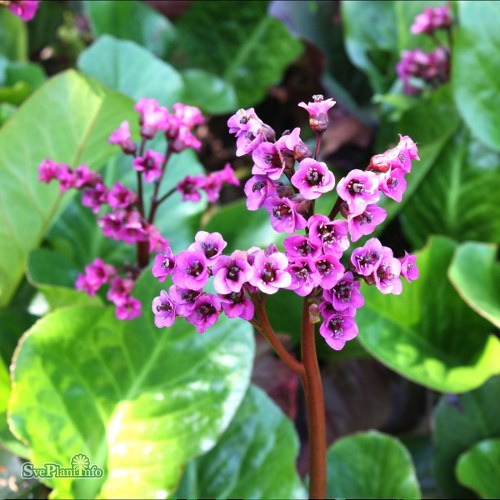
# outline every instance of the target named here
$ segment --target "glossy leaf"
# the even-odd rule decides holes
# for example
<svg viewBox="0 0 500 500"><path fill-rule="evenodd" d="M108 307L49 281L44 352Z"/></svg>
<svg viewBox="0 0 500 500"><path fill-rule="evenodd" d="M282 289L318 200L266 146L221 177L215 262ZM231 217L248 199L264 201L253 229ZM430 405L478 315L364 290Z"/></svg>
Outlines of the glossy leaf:
<svg viewBox="0 0 500 500"><path fill-rule="evenodd" d="M449 277L458 292L471 308L494 324L498 328L500 328L500 265L496 259L498 247L480 243L469 242L462 245L457 249L451 266L449 270Z"/></svg>
<svg viewBox="0 0 500 500"><path fill-rule="evenodd" d="M77 65L80 70L96 78L109 88L123 93L136 100L142 97L156 98L163 106L170 106L174 103L179 101L183 92L183 82L181 76L173 67L157 58L149 51L130 41L119 40L106 35L101 37L80 55Z"/></svg>
<svg viewBox="0 0 500 500"><path fill-rule="evenodd" d="M500 190L500 154L496 153L462 131L448 142L435 163L431 172L420 185L419 189L403 214L403 230L417 247L423 245L430 234L442 234L460 241L472 240L494 242L500 241L500 207L497 194Z"/></svg>
<svg viewBox="0 0 500 500"><path fill-rule="evenodd" d="M500 498L500 439L491 439L482 441L476 444L460 457L456 469L456 474L460 483L478 493L481 498Z"/></svg>
<svg viewBox="0 0 500 500"><path fill-rule="evenodd" d="M367 73L376 93L387 91L395 77L395 66L399 56L396 52L398 44L396 26L396 17L394 7L395 2L385 1L376 2L364 1L351 2L347 1L341 4L346 50L353 64Z"/></svg>
<svg viewBox="0 0 500 500"><path fill-rule="evenodd" d="M262 100L270 86L279 82L287 66L298 58L302 50L301 44L289 34L284 25L267 14L267 2L239 2L238 8L234 8L234 3L229 1L194 2L178 22L179 47L188 54L191 65L209 71L235 87L239 107L248 107Z"/></svg>
<svg viewBox="0 0 500 500"><path fill-rule="evenodd" d="M500 377L496 376L490 380L477 390L458 396L451 395L443 397L438 406L435 414L434 431L435 452L434 461L434 471L436 479L443 493L454 498L465 498L471 496L469 492L458 484L455 474L455 469L460 455L468 450L478 442L487 439L500 438L500 420L498 416L498 401L500 401Z"/></svg>
<svg viewBox="0 0 500 500"><path fill-rule="evenodd" d="M370 431L338 440L328 451L327 459L328 471L327 498L420 498L419 487L410 455L406 449L397 439L374 431Z"/></svg>
<svg viewBox="0 0 500 500"><path fill-rule="evenodd" d="M106 140L110 133L118 124L118 119L125 119L130 116L131 104L127 98L103 89L97 82L84 78L71 70L50 80L31 97L0 130L0 214L0 305L7 304L20 280L26 264L29 251L37 247L54 218L61 203L57 185L46 186L38 181L38 165L45 158L49 157L57 161L69 163L73 167L84 162L94 169L100 166L117 151Z"/></svg>
<svg viewBox="0 0 500 500"><path fill-rule="evenodd" d="M199 107L204 112L214 114L221 114L233 111L237 108L237 97L233 85L210 73L199 69L191 69L181 72L184 82L184 94L181 102Z"/></svg>
<svg viewBox="0 0 500 500"><path fill-rule="evenodd" d="M258 388L251 386L242 404L238 410L231 424L214 449L191 463L177 494L177 498L307 498L297 472L295 464L299 446L298 438L292 424L275 404Z"/></svg>
<svg viewBox="0 0 500 500"><path fill-rule="evenodd" d="M490 147L500 149L500 131L497 110L500 106L500 76L496 68L496 59L500 42L500 33L498 29L498 20L500 16L500 4L494 2L480 3L472 1L458 2L459 10L459 23L454 38L452 64L452 79L456 103L461 114L473 134Z"/></svg>
<svg viewBox="0 0 500 500"><path fill-rule="evenodd" d="M53 498L126 497L166 497L173 493L182 473L183 464L198 455L209 450L228 426L248 387L253 354L253 340L251 328L246 322L223 319L204 335L196 334L193 328L181 319L170 329L156 329L148 305L160 287L147 270L134 293L144 304L144 316L131 322L116 320L112 308L79 306L60 309L40 320L25 337L17 353L13 374L14 382L10 404L10 424L16 435L28 443L31 450L30 459L36 464L54 462L67 465L74 453L84 453L106 472L102 479L51 479L46 482L54 488Z"/></svg>
<svg viewBox="0 0 500 500"><path fill-rule="evenodd" d="M500 342L496 336L489 335L490 327L486 321L472 311L461 299L448 280L446 274L456 246L451 240L436 237L430 240L429 245L417 254L417 265L420 271L420 278L410 284L405 283L402 295L383 295L375 287L363 286L362 292L366 299L364 307L359 310L356 317L360 332L359 339L366 350L384 364L409 379L432 389L444 392L464 392L478 387L494 374L500 373Z"/></svg>
<svg viewBox="0 0 500 500"><path fill-rule="evenodd" d="M125 2L117 2L113 0L101 0L97 2L93 0L86 0L85 5L93 32L97 36L108 34L120 39L131 40L143 46L157 56L162 57L175 36L173 26L164 16L142 2L133 0Z"/></svg>
<svg viewBox="0 0 500 500"><path fill-rule="evenodd" d="M27 57L27 32L25 22L18 17L11 13L3 6L0 10L0 56L4 56L12 61L21 60L25 60Z"/></svg>

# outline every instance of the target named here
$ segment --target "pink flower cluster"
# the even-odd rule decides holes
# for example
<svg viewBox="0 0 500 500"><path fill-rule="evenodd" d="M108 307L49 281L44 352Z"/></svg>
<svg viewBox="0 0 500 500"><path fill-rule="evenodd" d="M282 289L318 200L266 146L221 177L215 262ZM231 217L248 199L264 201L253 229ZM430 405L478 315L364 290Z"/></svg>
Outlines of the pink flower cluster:
<svg viewBox="0 0 500 500"><path fill-rule="evenodd" d="M107 295L108 300L115 304L116 308L116 316L118 319L131 320L141 315L141 305L140 301L130 295L136 283L134 279L127 278L123 279L119 277L115 267L104 263L101 259L97 258L89 265L85 266L85 274L79 274L76 283L76 288L85 292L90 296L94 296L99 289L106 284L110 285Z"/></svg>
<svg viewBox="0 0 500 500"><path fill-rule="evenodd" d="M12 13L19 17L24 21L30 21L35 15L39 7L40 0L11 0L8 2L8 7L11 13Z"/></svg>
<svg viewBox="0 0 500 500"><path fill-rule="evenodd" d="M335 188L334 176L325 163L312 159L311 150L301 141L298 127L275 141L272 129L258 118L253 109L239 111L228 120L229 131L236 135L240 154L251 154L254 164L251 177L245 186L248 210L256 210L262 206L270 213L272 227L277 231L291 234L284 241L284 253L273 244L265 250L253 247L245 251L237 250L228 256L221 254L227 244L219 233L199 232L190 248L176 256L169 250L156 256L153 275L162 282L170 275L174 285L154 299L152 307L157 327L171 326L176 317L185 317L201 333L215 323L221 311L231 318L253 319L254 303L259 294L274 294L280 289L288 289L303 297L309 296L323 318L320 333L332 348L338 350L357 335L358 329L354 319L356 312L365 302L360 292L360 280L375 286L383 293L399 294L402 290L401 276L410 281L419 277L414 258L406 253L403 259L394 258L392 251L373 238L362 247L353 250L351 259L342 265L341 260L351 243L372 232L386 217L386 211L376 205L382 193L400 202L406 186L404 176L412 169L412 160L419 159L416 144L407 136L401 136L397 146L373 157L366 170L353 170L337 183L338 200L329 216L314 213L314 200ZM312 115L326 114L331 104L328 99L321 110L311 102L308 111ZM203 291L212 276L216 295ZM339 212L344 219L334 220Z"/></svg>
<svg viewBox="0 0 500 500"><path fill-rule="evenodd" d="M142 198L142 187L136 193L119 182L108 188L104 183L101 175L90 170L85 164L73 169L69 165L46 159L39 165L39 181L46 183L57 180L62 193L73 187L82 191L82 204L98 215L106 206L106 212L98 218L97 222L105 237L144 247L147 254L168 251L168 241L162 237L153 222L157 206L175 191L180 191L183 200L198 201L201 197L200 190L204 190L210 202L216 202L225 183L240 185L229 163L223 170L193 177L187 177L177 185L176 189L167 193L162 197L158 196L161 183L168 166L168 161L172 154L191 148L198 150L201 144L194 134L194 128L205 122L199 108L178 103L174 104L172 113L153 99L141 98L135 107L139 114L139 122L142 139L139 145L133 140L129 123L125 121L112 133L108 140L111 144L118 145L126 155L133 156L132 165L141 182L154 183L154 194L151 200L149 216L145 212L145 204ZM118 276L117 270L97 259L93 264L86 267L86 273L78 278L76 287L92 296L106 283L111 286L107 298L115 304L117 317L121 319L132 319L140 313L140 303L129 295L140 272L140 263L135 267L126 266L126 274L123 279ZM147 147L147 143L159 133L163 134L166 140L166 152L163 154Z"/></svg>
<svg viewBox="0 0 500 500"><path fill-rule="evenodd" d="M434 7L426 7L422 13L417 15L411 29L412 34L427 34L439 43L436 49L427 53L418 48L410 51L403 51L401 60L396 67L397 74L403 83L403 92L409 95L417 95L427 86L435 87L449 80L450 66L450 49L440 44L435 36L436 30L449 30L453 22L449 5Z"/></svg>

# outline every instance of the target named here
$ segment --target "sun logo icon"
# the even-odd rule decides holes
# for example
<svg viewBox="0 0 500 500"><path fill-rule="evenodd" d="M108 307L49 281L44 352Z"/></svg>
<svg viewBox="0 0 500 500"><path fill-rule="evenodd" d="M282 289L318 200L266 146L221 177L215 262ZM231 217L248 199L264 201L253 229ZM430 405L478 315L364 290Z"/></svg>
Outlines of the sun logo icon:
<svg viewBox="0 0 500 500"><path fill-rule="evenodd" d="M84 454L80 453L81 454L74 455L71 460L71 466L78 477L84 475L84 471L88 469L90 465L90 461L88 457Z"/></svg>

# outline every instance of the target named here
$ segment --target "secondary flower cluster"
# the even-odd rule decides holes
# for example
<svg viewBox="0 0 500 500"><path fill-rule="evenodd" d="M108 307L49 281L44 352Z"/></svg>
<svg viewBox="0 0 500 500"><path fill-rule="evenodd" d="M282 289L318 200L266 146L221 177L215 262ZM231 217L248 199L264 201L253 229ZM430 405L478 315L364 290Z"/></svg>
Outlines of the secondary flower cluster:
<svg viewBox="0 0 500 500"><path fill-rule="evenodd" d="M111 135L108 142L119 146L125 154L133 157L132 165L138 176L138 192L133 191L118 181L111 187L106 186L101 175L92 171L84 164L74 169L66 164L47 159L39 165L39 180L46 183L57 180L62 193L71 188L82 190L82 204L97 214L106 211L96 220L105 237L138 246L138 254L146 257L144 262L138 262L136 266L124 265L122 271L123 277L119 278L117 269L97 259L93 264L86 266L85 273L78 276L76 287L92 296L105 284L111 285L107 298L116 305L116 316L121 319L132 319L140 314L140 303L130 295L140 271L147 263L148 254L165 251L168 247L168 241L162 237L153 222L158 206L176 191L180 192L183 200L198 201L201 197L200 190L204 190L210 202L215 202L218 198L223 185L227 183L240 185L229 164L221 171L186 178L178 184L176 188L159 197L159 189L172 154L191 148L198 150L202 145L194 133L194 128L205 122L199 108L178 103L173 105L173 113L153 99L141 98L134 107L139 114L141 140L138 145L132 138L129 122L125 121ZM148 147L148 142L158 134L163 134L166 140L165 155ZM143 197L142 181L154 184L148 215Z"/></svg>
<svg viewBox="0 0 500 500"><path fill-rule="evenodd" d="M376 205L382 193L400 202L406 187L405 175L411 171L413 159L419 159L416 144L407 136L401 136L397 146L373 157L365 171L355 169L339 181L336 187L338 198L329 215L314 214L314 200L335 188L334 176L325 163L317 161L301 139L298 127L275 141L274 131L260 120L253 109L239 111L228 120L229 131L237 137L237 155L251 154L254 165L251 177L245 185L248 210L256 210L262 206L269 212L272 226L277 231L291 234L284 241L284 253L273 244L265 250L254 248L234 251L230 256L221 254L227 244L219 233L199 232L193 244L185 251L175 256L170 249L156 256L153 275L163 282L168 275L172 277L173 285L154 299L152 307L157 327L171 326L177 316L184 317L201 333L216 322L222 310L229 318L240 317L250 321L254 314L254 302L260 294L274 294L280 289L288 289L303 297L307 297L324 318L319 332L331 347L338 350L357 335L356 310L365 303L360 291L360 280L375 286L383 293L399 294L402 290L401 276L410 281L419 277L414 258L407 254L401 259L394 258L392 251L373 238L362 247L353 250L350 260L340 262L351 243L372 232L386 217L386 211ZM335 103L330 99L323 101L322 96L314 96L314 102L300 105L309 112L311 128L318 134L318 142L328 123L328 111ZM204 290L212 275L214 295ZM339 212L344 219L334 220Z"/></svg>
<svg viewBox="0 0 500 500"><path fill-rule="evenodd" d="M5 0L1 3L7 6L10 12L21 18L22 20L26 21L30 21L35 15L38 9L41 0Z"/></svg>
<svg viewBox="0 0 500 500"><path fill-rule="evenodd" d="M403 89L406 94L417 95L428 85L434 87L449 80L450 58L450 50L438 41L439 46L433 51L426 53L419 48L409 51L403 51L402 57L396 68L399 77L403 83ZM435 33L440 30L450 30L453 22L451 17L450 4L433 8L427 6L422 13L417 15L411 29L412 34L426 34L437 40Z"/></svg>

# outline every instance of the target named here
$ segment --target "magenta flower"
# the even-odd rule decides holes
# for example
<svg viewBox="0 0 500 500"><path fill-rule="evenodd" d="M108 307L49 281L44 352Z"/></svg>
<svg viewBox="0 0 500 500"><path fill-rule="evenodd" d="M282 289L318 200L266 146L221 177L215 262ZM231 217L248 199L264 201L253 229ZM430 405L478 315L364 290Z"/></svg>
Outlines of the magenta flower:
<svg viewBox="0 0 500 500"><path fill-rule="evenodd" d="M188 247L188 250L202 252L209 265L214 265L224 249L227 245L221 234L217 232L211 233L204 231L198 231L195 237L195 242Z"/></svg>
<svg viewBox="0 0 500 500"><path fill-rule="evenodd" d="M78 290L84 290L89 296L94 296L97 291L105 284L109 282L116 274L116 270L113 266L105 264L100 258L96 258L92 264L85 266L85 274L79 274L76 281L75 286Z"/></svg>
<svg viewBox="0 0 500 500"><path fill-rule="evenodd" d="M291 234L298 230L303 229L307 224L306 220L298 211L300 202L295 202L288 198L280 198L273 196L267 198L264 203L265 208L271 216L271 224L274 230L278 232L285 232Z"/></svg>
<svg viewBox="0 0 500 500"><path fill-rule="evenodd" d="M124 320L132 320L141 315L141 302L137 299L133 297L129 296L122 302L116 307L115 312L117 319Z"/></svg>
<svg viewBox="0 0 500 500"><path fill-rule="evenodd" d="M254 316L254 304L246 295L243 291L238 292L233 292L229 294L219 296L223 311L229 318L233 319L238 317L248 321L252 320Z"/></svg>
<svg viewBox="0 0 500 500"><path fill-rule="evenodd" d="M397 295L401 294L402 290L402 283L400 277L402 266L400 260L393 257L392 250L384 246L384 251L381 260L374 273L374 281L375 285L383 294L387 294L391 293Z"/></svg>
<svg viewBox="0 0 500 500"><path fill-rule="evenodd" d="M149 253L164 252L169 246L169 241L164 238L159 231L155 225L147 224L146 230L149 242Z"/></svg>
<svg viewBox="0 0 500 500"><path fill-rule="evenodd" d="M307 157L299 163L299 167L291 179L292 184L297 188L305 199L312 200L319 198L322 194L333 190L335 183L335 179L333 174L328 168L326 164Z"/></svg>
<svg viewBox="0 0 500 500"><path fill-rule="evenodd" d="M24 21L30 21L35 15L39 7L40 0L11 0L8 5L9 11L19 17Z"/></svg>
<svg viewBox="0 0 500 500"><path fill-rule="evenodd" d="M102 231L104 236L115 239L119 239L120 232L125 222L126 213L122 211L105 214L104 216L97 220L97 222Z"/></svg>
<svg viewBox="0 0 500 500"><path fill-rule="evenodd" d="M299 258L290 263L287 269L291 277L291 283L288 288L295 291L295 293L301 296L309 295L316 286L318 286L321 280L321 276L317 271L314 261L310 258Z"/></svg>
<svg viewBox="0 0 500 500"><path fill-rule="evenodd" d="M45 159L39 166L39 176L38 178L40 182L48 183L54 179L58 179L60 170L60 164L57 163L49 159Z"/></svg>
<svg viewBox="0 0 500 500"><path fill-rule="evenodd" d="M82 195L82 205L92 209L93 213L98 213L100 210L103 204L106 204L108 200L108 190L104 184L98 183L93 187L85 190Z"/></svg>
<svg viewBox="0 0 500 500"><path fill-rule="evenodd" d="M119 127L111 135L108 140L109 143L120 146L125 154L135 154L137 147L131 136L130 127L128 121L123 121Z"/></svg>
<svg viewBox="0 0 500 500"><path fill-rule="evenodd" d="M367 241L363 247L356 248L351 255L351 262L357 274L364 276L368 276L374 273L378 266L383 256L384 250L380 241L376 238L372 238Z"/></svg>
<svg viewBox="0 0 500 500"><path fill-rule="evenodd" d="M307 110L309 114L309 124L312 130L319 133L323 133L327 129L329 120L328 119L328 111L337 103L331 98L324 100L323 96L318 94L313 96L313 101L306 104L302 102L297 105Z"/></svg>
<svg viewBox="0 0 500 500"><path fill-rule="evenodd" d="M320 277L320 284L323 289L330 289L334 287L344 275L345 271L344 267L334 255L328 254L314 258L316 259L314 260L318 274Z"/></svg>
<svg viewBox="0 0 500 500"><path fill-rule="evenodd" d="M176 265L173 272L172 277L174 284L181 288L187 288L193 290L200 290L204 287L208 280L207 260L202 252L197 250L187 250L178 254L176 258Z"/></svg>
<svg viewBox="0 0 500 500"><path fill-rule="evenodd" d="M262 142L252 153L252 160L254 161L254 165L252 169L252 174L257 175L264 175L273 180L278 180L281 176L285 167L285 163L282 155L274 143L268 142Z"/></svg>
<svg viewBox="0 0 500 500"><path fill-rule="evenodd" d="M59 181L60 192L63 193L68 190L75 187L75 178L72 169L68 165L64 164L60 164L59 167L58 174L57 178Z"/></svg>
<svg viewBox="0 0 500 500"><path fill-rule="evenodd" d="M141 134L142 137L148 139L152 139L158 131L164 130L168 129L170 114L167 109L159 105L155 99L145 98L141 98L136 104L134 108L138 111L140 116Z"/></svg>
<svg viewBox="0 0 500 500"><path fill-rule="evenodd" d="M287 257L290 261L299 258L304 258L308 257L313 258L319 255L321 247L317 244L313 244L309 239L303 236L299 235L293 235L288 237L283 241Z"/></svg>
<svg viewBox="0 0 500 500"><path fill-rule="evenodd" d="M379 224L380 224L386 219L387 213L384 209L379 207L375 203L367 206L361 214L354 216L349 216L347 221L348 223L348 227L352 242L359 240L362 236L371 234Z"/></svg>
<svg viewBox="0 0 500 500"><path fill-rule="evenodd" d="M277 292L279 288L288 288L293 280L287 270L288 264L288 260L284 254L277 252L267 255L264 251L260 250L254 253L253 258L254 276L250 279L250 283L266 294L273 294Z"/></svg>
<svg viewBox="0 0 500 500"><path fill-rule="evenodd" d="M164 160L164 156L160 153L148 149L143 157L138 157L133 160L133 166L136 170L140 172L144 172L144 178L146 182L152 182L160 177L162 172L161 166Z"/></svg>
<svg viewBox="0 0 500 500"><path fill-rule="evenodd" d="M347 203L350 215L353 216L361 214L369 204L375 203L379 200L380 196L378 188L379 182L377 174L367 171L367 172L356 169L351 171L348 175L340 180L337 186L338 195Z"/></svg>
<svg viewBox="0 0 500 500"><path fill-rule="evenodd" d="M405 256L401 259L399 259L401 263L401 275L410 283L415 280L419 278L419 271L416 265L416 256L408 254L405 250Z"/></svg>
<svg viewBox="0 0 500 500"><path fill-rule="evenodd" d="M403 136L399 134L400 139L398 144L396 148L399 152L404 151L408 153L411 160L415 159L420 160L418 153L418 148L414 141L407 135Z"/></svg>
<svg viewBox="0 0 500 500"><path fill-rule="evenodd" d="M380 180L379 189L388 197L398 202L401 202L404 192L406 191L407 183L404 176L405 172L401 169L396 169L394 170L390 170L386 173L380 176Z"/></svg>
<svg viewBox="0 0 500 500"><path fill-rule="evenodd" d="M111 190L107 193L107 201L111 208L115 209L120 208L127 208L136 202L137 196L135 193L118 182L116 182Z"/></svg>
<svg viewBox="0 0 500 500"><path fill-rule="evenodd" d="M232 168L229 163L220 171L216 171L209 174L204 180L201 187L207 194L208 199L210 203L215 203L219 199L220 193L224 184L231 184L236 186L240 186L240 181L235 176L234 170Z"/></svg>
<svg viewBox="0 0 500 500"><path fill-rule="evenodd" d="M246 204L248 210L253 211L257 210L261 207L268 196L276 190L275 184L267 176L257 175L252 177L245 183L244 191L247 197Z"/></svg>
<svg viewBox="0 0 500 500"><path fill-rule="evenodd" d="M240 109L233 115L228 119L227 125L229 129L229 134L235 134L237 138L245 134L252 126L255 122L261 128L264 124L256 114L254 108L249 108L248 110Z"/></svg>
<svg viewBox="0 0 500 500"><path fill-rule="evenodd" d="M169 124L169 128L166 133L166 134L171 150L178 153L186 149L192 148L198 152L201 148L202 143L197 137L193 135L190 128L186 126L176 117L170 117Z"/></svg>
<svg viewBox="0 0 500 500"><path fill-rule="evenodd" d="M327 317L320 327L319 331L330 347L336 350L341 350L347 341L354 339L358 333L358 328L353 316L347 315L342 311Z"/></svg>
<svg viewBox="0 0 500 500"><path fill-rule="evenodd" d="M200 109L194 106L186 105L182 103L173 104L174 115L181 120L181 121L186 127L191 128L205 123L205 120L202 114Z"/></svg>
<svg viewBox="0 0 500 500"><path fill-rule="evenodd" d="M185 288L181 288L175 285L172 285L169 290L169 295L174 303L176 310L176 314L182 317L187 317L192 313L196 299L200 296L201 292L196 290L192 290Z"/></svg>
<svg viewBox="0 0 500 500"><path fill-rule="evenodd" d="M236 250L230 256L220 256L212 269L214 277L214 287L217 293L224 295L234 292L240 292L244 284L250 281L253 276L253 268L248 262L246 252Z"/></svg>
<svg viewBox="0 0 500 500"><path fill-rule="evenodd" d="M317 214L310 217L307 224L309 229L309 238L312 244L323 247L325 254L331 254L338 258L342 256L344 252L349 246L349 241L347 236L348 232L348 222L341 220L332 221L323 215Z"/></svg>
<svg viewBox="0 0 500 500"><path fill-rule="evenodd" d="M160 296L154 298L152 304L152 310L155 316L154 317L155 325L159 328L172 326L175 320L175 305L165 290L161 290Z"/></svg>
<svg viewBox="0 0 500 500"><path fill-rule="evenodd" d="M166 277L172 273L175 267L175 257L171 249L168 247L165 251L156 255L154 264L152 268L152 272L153 276L157 278L159 282L163 282L166 278Z"/></svg>
<svg viewBox="0 0 500 500"><path fill-rule="evenodd" d="M331 303L336 311L342 311L350 307L357 309L363 306L364 302L364 298L360 292L360 283L354 280L352 272L346 272L334 287L330 290L324 290L323 297L326 301Z"/></svg>
<svg viewBox="0 0 500 500"><path fill-rule="evenodd" d="M450 5L446 3L446 5L434 7L425 7L423 12L415 17L415 19L410 29L411 33L416 34L425 33L431 35L438 29L444 29L448 28L452 25L452 21L450 9Z"/></svg>
<svg viewBox="0 0 500 500"><path fill-rule="evenodd" d="M205 183L205 178L200 176L191 176L187 175L182 181L177 184L176 189L181 193L182 201L186 201L197 202L201 200L201 195L199 190L204 187Z"/></svg>
<svg viewBox="0 0 500 500"><path fill-rule="evenodd" d="M300 135L300 128L296 127L291 133L283 135L276 143L277 147L281 150L284 155L286 151L292 156L294 160L301 161L312 156L311 148L301 140ZM293 168L293 162L289 168Z"/></svg>
<svg viewBox="0 0 500 500"><path fill-rule="evenodd" d="M205 294L198 297L195 301L193 309L190 315L186 317L187 321L194 325L198 333L202 333L214 324L215 324L218 319L221 308L221 303L219 298L214 295Z"/></svg>
<svg viewBox="0 0 500 500"><path fill-rule="evenodd" d="M112 279L110 288L107 294L107 299L117 305L124 303L128 298L133 290L135 284L134 280L130 279L123 279L118 276L116 276Z"/></svg>
<svg viewBox="0 0 500 500"><path fill-rule="evenodd" d="M134 244L140 241L148 241L148 234L144 227L144 224L141 215L136 211L131 211L127 216L117 236L117 238L129 244Z"/></svg>
<svg viewBox="0 0 500 500"><path fill-rule="evenodd" d="M80 189L86 186L93 186L98 183L102 183L102 177L98 174L90 170L86 164L82 164L73 171L73 180L75 188Z"/></svg>

